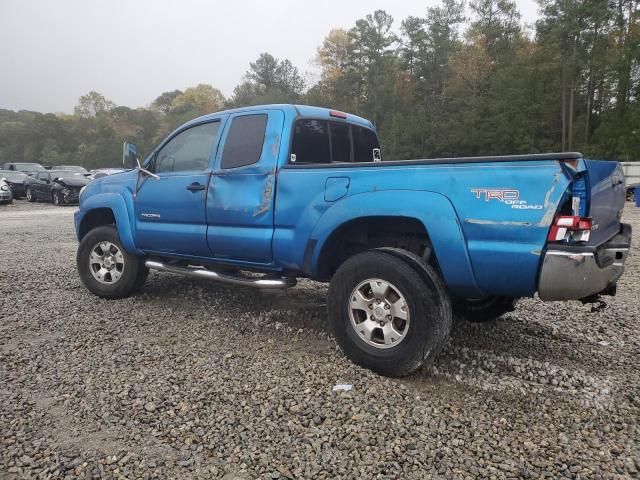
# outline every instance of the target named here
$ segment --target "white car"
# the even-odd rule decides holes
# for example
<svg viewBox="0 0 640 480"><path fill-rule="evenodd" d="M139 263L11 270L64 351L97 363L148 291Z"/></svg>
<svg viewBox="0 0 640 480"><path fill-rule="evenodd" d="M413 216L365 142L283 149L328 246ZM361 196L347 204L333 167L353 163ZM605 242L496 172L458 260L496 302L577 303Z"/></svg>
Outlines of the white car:
<svg viewBox="0 0 640 480"><path fill-rule="evenodd" d="M13 194L11 189L3 177L0 181L0 204L9 204L13 203Z"/></svg>

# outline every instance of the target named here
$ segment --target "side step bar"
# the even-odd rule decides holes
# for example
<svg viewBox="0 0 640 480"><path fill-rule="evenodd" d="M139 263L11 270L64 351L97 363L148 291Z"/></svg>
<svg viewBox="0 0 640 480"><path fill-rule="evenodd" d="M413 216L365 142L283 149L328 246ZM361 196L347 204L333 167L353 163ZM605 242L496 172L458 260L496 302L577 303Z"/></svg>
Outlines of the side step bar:
<svg viewBox="0 0 640 480"><path fill-rule="evenodd" d="M201 278L231 284L246 286L256 288L263 290L281 290L292 287L296 285L296 279L287 277L273 278L275 277L263 277L253 278L224 274L203 268L172 265L168 265L158 261L152 260L146 260L144 265L150 269L178 274L197 278Z"/></svg>

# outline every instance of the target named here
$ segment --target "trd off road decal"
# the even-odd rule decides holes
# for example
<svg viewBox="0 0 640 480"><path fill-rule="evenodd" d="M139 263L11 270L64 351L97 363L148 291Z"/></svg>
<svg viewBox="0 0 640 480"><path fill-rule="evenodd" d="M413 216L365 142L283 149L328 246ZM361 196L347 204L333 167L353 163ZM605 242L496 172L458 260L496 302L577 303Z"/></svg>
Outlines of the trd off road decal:
<svg viewBox="0 0 640 480"><path fill-rule="evenodd" d="M488 202L495 200L510 206L514 209L533 210L542 210L544 205L536 204L530 204L525 200L521 199L519 190L513 189L499 189L477 188L469 190L475 195L476 199Z"/></svg>

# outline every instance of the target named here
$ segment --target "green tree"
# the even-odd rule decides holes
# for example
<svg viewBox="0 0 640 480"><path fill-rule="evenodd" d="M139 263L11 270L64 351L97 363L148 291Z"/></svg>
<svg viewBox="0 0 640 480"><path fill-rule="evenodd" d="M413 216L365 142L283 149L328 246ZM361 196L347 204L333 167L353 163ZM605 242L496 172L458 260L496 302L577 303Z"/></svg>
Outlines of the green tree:
<svg viewBox="0 0 640 480"><path fill-rule="evenodd" d="M172 91L164 92L153 101L152 107L161 112L165 113L169 112L175 99L184 93L180 90L177 89Z"/></svg>
<svg viewBox="0 0 640 480"><path fill-rule="evenodd" d="M75 107L74 111L77 116L84 118L90 118L109 111L116 106L112 101L106 99L102 94L92 91L87 94L80 97L78 105Z"/></svg>
<svg viewBox="0 0 640 480"><path fill-rule="evenodd" d="M297 68L288 59L280 60L267 53L262 53L256 61L250 63L250 68L246 73L243 82L235 88L233 96L227 105L236 107L269 103L295 103L300 99L305 87L305 83Z"/></svg>
<svg viewBox="0 0 640 480"><path fill-rule="evenodd" d="M200 84L196 86L188 88L182 93L175 97L171 104L171 109L175 111L197 111L200 115L215 112L223 109L225 102L225 98L219 90L207 84Z"/></svg>

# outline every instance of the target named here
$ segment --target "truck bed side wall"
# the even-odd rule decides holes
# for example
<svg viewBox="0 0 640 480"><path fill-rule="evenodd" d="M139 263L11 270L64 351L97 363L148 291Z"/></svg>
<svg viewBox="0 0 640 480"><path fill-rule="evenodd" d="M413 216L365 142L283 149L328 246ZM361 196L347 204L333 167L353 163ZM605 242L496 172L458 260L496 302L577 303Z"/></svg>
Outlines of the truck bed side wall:
<svg viewBox="0 0 640 480"><path fill-rule="evenodd" d="M455 294L466 297L479 297L485 295L531 296L535 293L540 262L550 224L569 181L556 161L522 162L481 164L431 165L337 168L328 166L311 169L284 168L280 170L277 185L274 243L274 255L287 269L303 265L309 239L313 242L312 272L317 272L317 262L323 245L333 230L349 220L368 216L391 215L412 217L422 222L429 234L446 283ZM336 189L336 185L342 185L343 193Z"/></svg>

